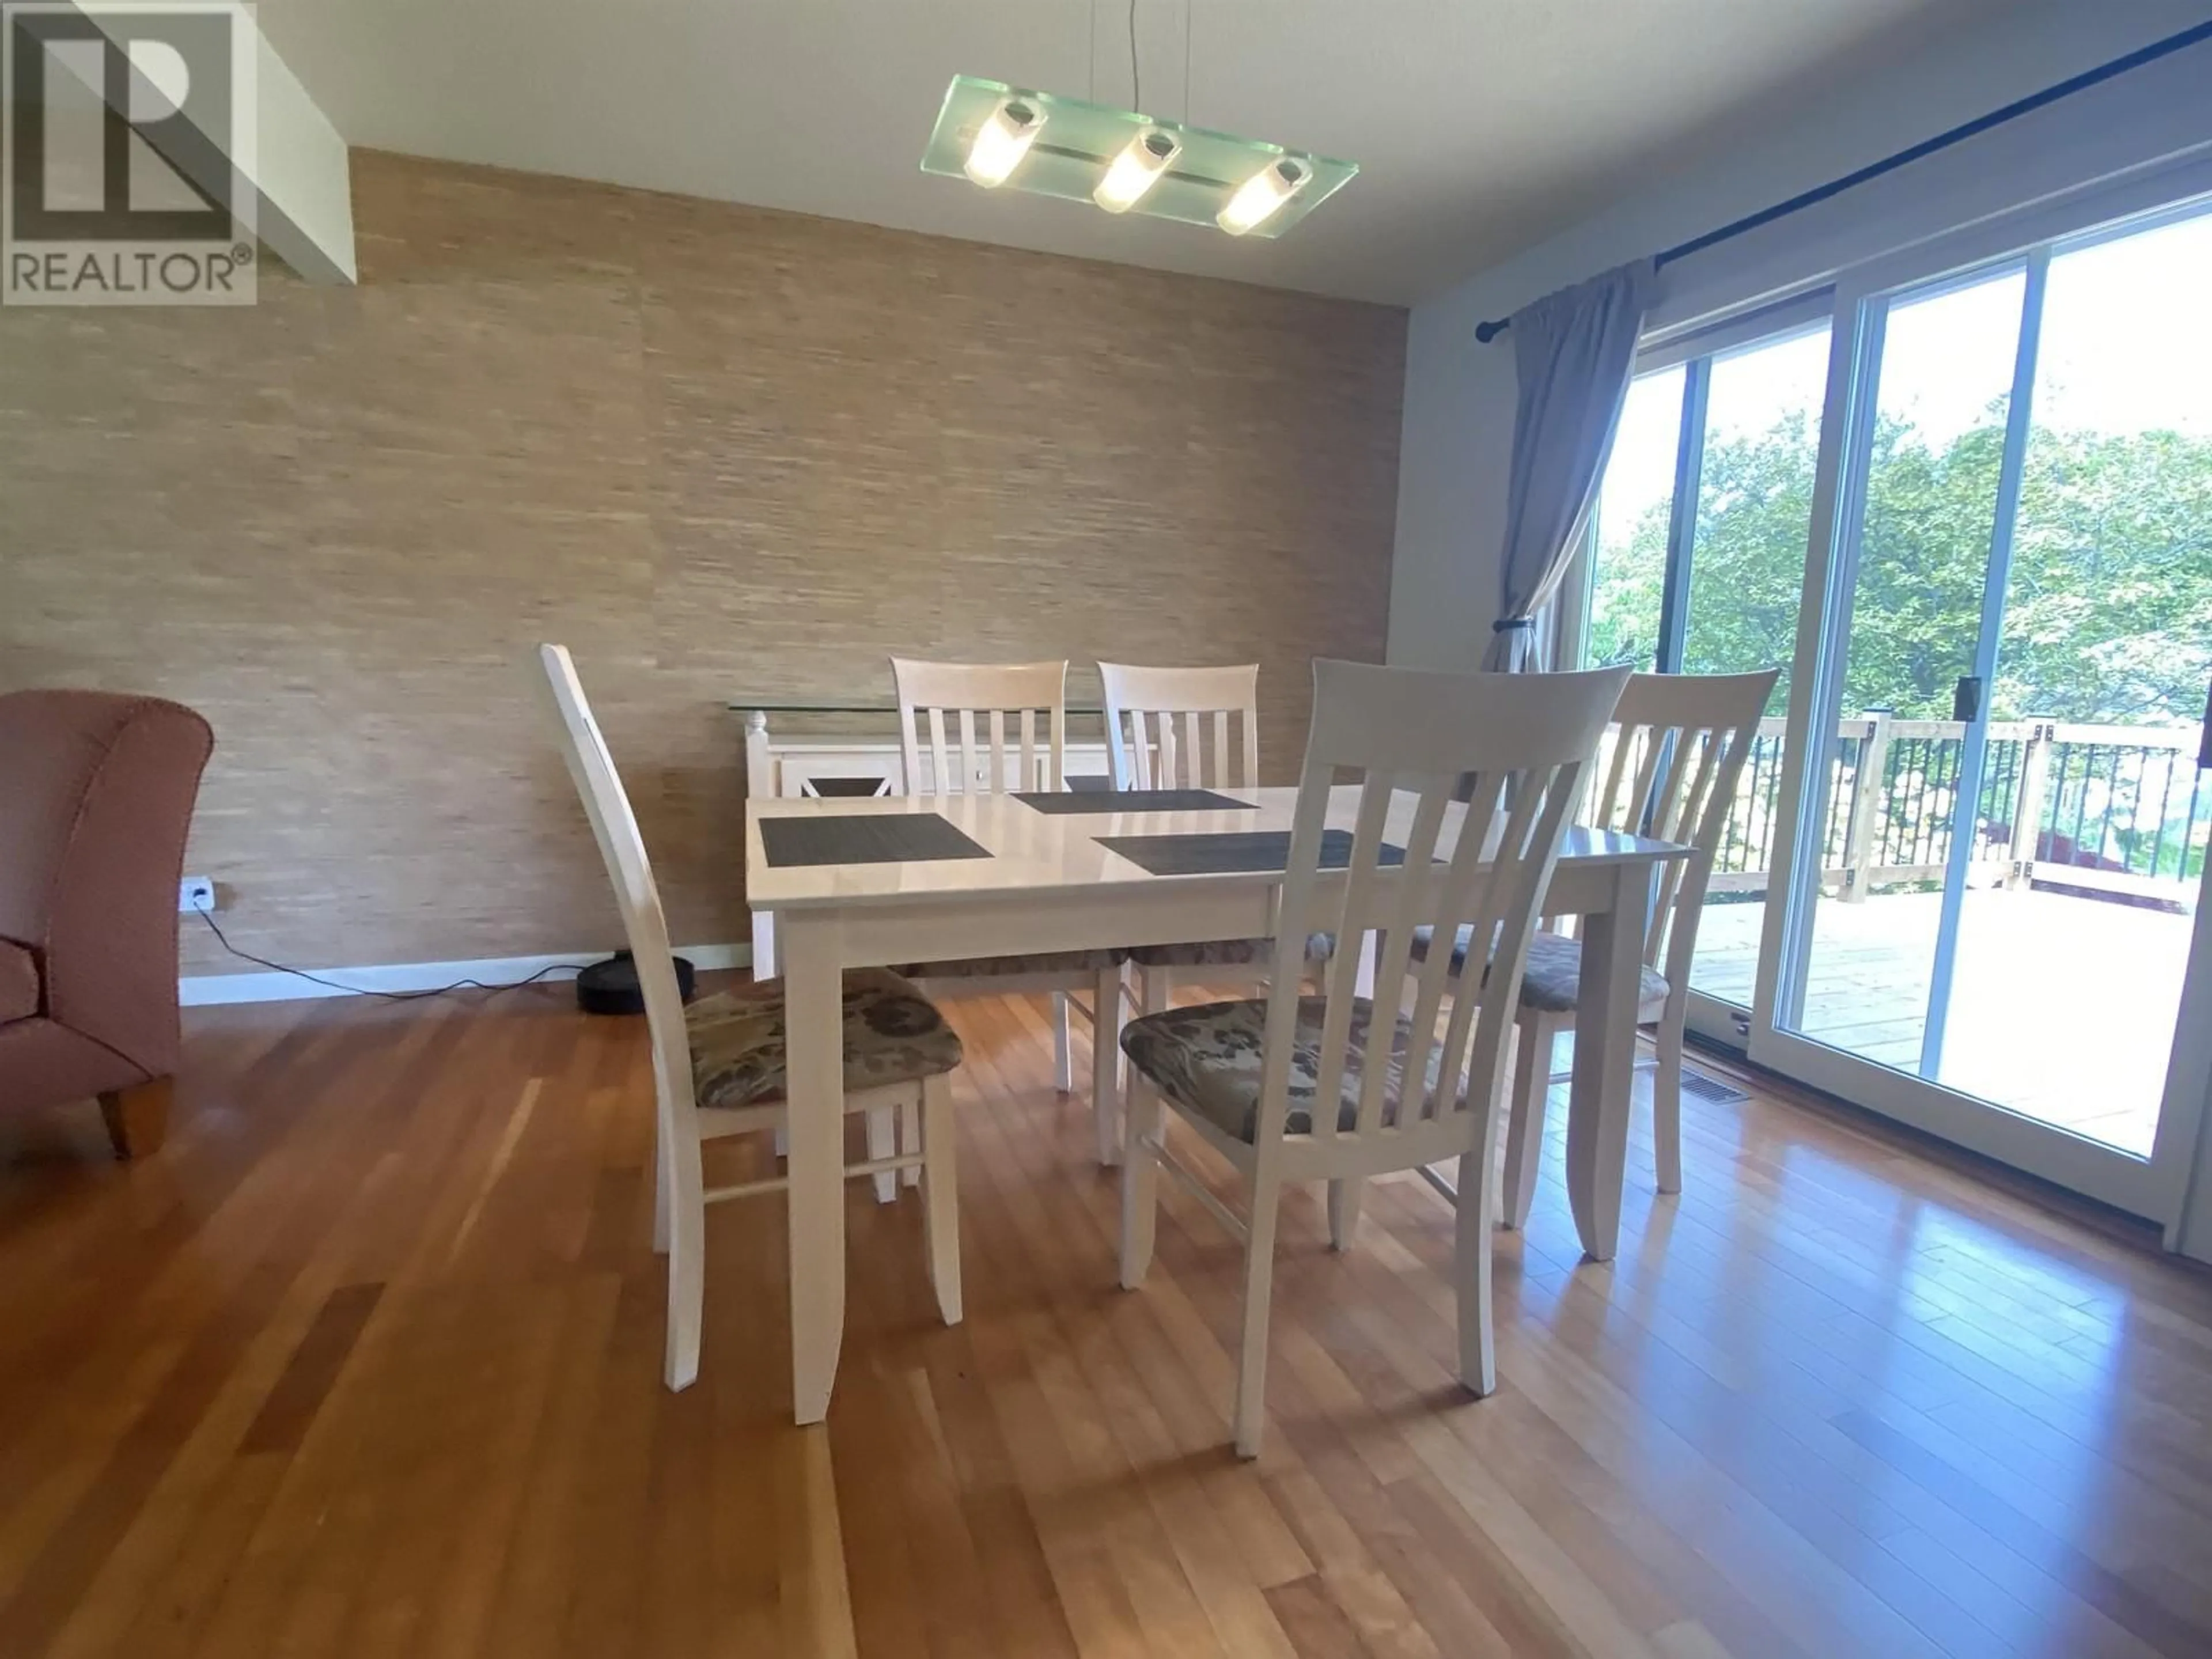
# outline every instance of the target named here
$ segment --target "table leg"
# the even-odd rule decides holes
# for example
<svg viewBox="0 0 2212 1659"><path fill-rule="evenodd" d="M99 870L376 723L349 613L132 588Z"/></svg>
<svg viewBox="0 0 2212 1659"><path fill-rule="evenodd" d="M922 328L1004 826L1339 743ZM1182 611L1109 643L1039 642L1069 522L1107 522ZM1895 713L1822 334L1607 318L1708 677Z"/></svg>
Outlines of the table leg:
<svg viewBox="0 0 2212 1659"><path fill-rule="evenodd" d="M834 921L787 915L781 930L787 1006L789 1107L787 1186L791 1329L794 1418L802 1425L826 1418L840 1353L845 1295L841 979Z"/></svg>
<svg viewBox="0 0 2212 1659"><path fill-rule="evenodd" d="M1650 868L1643 864L1623 865L1614 875L1609 907L1586 915L1583 935L1565 1164L1569 1197L1580 1241L1587 1255L1601 1262L1613 1259L1618 1246L1635 1054L1636 1014Z"/></svg>
<svg viewBox="0 0 2212 1659"><path fill-rule="evenodd" d="M771 748L765 710L749 711L746 719L747 795L750 800L763 801L778 796L776 766ZM779 973L774 915L759 910L751 915L752 974L756 980L775 978Z"/></svg>

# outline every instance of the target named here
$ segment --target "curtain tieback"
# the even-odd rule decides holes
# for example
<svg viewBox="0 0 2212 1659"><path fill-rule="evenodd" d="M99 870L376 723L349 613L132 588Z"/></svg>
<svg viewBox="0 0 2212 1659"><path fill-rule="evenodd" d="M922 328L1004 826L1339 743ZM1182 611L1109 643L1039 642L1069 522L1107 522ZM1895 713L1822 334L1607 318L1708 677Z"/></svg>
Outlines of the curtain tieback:
<svg viewBox="0 0 2212 1659"><path fill-rule="evenodd" d="M1533 629L1536 626L1535 620L1532 617L1501 618L1492 623L1493 634L1500 634L1515 631Z"/></svg>

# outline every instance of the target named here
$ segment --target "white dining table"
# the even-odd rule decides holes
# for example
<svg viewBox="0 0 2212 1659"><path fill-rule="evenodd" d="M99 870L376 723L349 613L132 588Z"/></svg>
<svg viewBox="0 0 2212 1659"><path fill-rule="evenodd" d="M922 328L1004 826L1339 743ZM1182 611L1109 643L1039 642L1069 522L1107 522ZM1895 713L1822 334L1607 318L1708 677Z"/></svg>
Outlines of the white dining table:
<svg viewBox="0 0 2212 1659"><path fill-rule="evenodd" d="M754 799L747 805L747 902L775 916L787 1003L789 1111L787 1178L793 1407L800 1425L826 1417L842 1340L845 1231L841 988L846 969L973 957L1266 936L1273 931L1273 902L1281 870L1158 876L1100 843L1098 837L1288 830L1298 794L1295 788L1224 791L1249 805L1237 810L1132 811L1117 808L1113 793L1097 792L1096 812L1045 812L1012 795ZM1571 830L1544 906L1546 915L1583 917L1580 1000L1567 1138L1566 1178L1575 1223L1586 1254L1604 1261L1616 1251L1625 1172L1639 968L1656 867L1691 854L1675 844L1579 827ZM909 814L940 816L988 855L872 862L771 863L763 844L764 821ZM1353 828L1358 790L1335 790L1328 823ZM1402 846L1410 830L1413 798L1401 794L1384 835ZM1452 809L1437 853L1448 854L1459 817Z"/></svg>

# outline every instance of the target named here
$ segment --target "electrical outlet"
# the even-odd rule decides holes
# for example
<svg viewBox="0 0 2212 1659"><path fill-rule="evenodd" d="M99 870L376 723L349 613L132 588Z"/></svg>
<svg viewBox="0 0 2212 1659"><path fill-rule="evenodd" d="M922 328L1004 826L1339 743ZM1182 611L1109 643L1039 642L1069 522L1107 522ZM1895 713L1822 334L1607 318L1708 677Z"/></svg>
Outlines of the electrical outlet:
<svg viewBox="0 0 2212 1659"><path fill-rule="evenodd" d="M180 883L179 913L212 913L216 908L216 889L214 882L209 878L187 876Z"/></svg>

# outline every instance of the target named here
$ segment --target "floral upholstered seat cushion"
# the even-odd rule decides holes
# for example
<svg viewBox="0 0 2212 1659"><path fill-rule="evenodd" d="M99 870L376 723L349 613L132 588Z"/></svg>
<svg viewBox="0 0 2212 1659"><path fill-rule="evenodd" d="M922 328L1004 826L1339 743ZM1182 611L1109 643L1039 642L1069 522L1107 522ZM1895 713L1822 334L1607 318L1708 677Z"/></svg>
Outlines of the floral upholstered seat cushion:
<svg viewBox="0 0 2212 1659"><path fill-rule="evenodd" d="M920 1079L952 1071L963 1061L961 1041L937 1008L902 979L884 969L865 969L846 974L842 994L843 1086L848 1094ZM702 1108L740 1108L785 1097L788 1081L786 1006L781 982L770 981L702 998L685 1010L696 1104Z"/></svg>
<svg viewBox="0 0 2212 1659"><path fill-rule="evenodd" d="M898 970L908 977L930 980L981 979L1089 974L1121 966L1129 955L1119 948L968 958L907 965Z"/></svg>
<svg viewBox="0 0 2212 1659"><path fill-rule="evenodd" d="M1141 967L1201 967L1220 965L1249 965L1272 962L1275 945L1273 937L1258 939L1140 946L1129 951L1129 958ZM1316 933L1309 938L1307 953L1309 961L1326 961L1334 951L1334 935Z"/></svg>
<svg viewBox="0 0 2212 1659"><path fill-rule="evenodd" d="M1122 1048L1134 1066L1164 1095L1216 1125L1231 1137L1249 1143L1255 1139L1263 1062L1267 1001L1246 999L1170 1010L1133 1020L1122 1030ZM1326 998L1301 998L1289 1079L1288 1133L1310 1133L1319 1068L1318 1048L1327 1008ZM1355 1128L1373 1006L1365 998L1356 1000L1351 1027L1351 1050L1339 1099L1339 1127ZM1382 1121L1395 1124L1399 1109L1404 1057L1413 1036L1409 1022L1400 1019L1384 1087Z"/></svg>
<svg viewBox="0 0 2212 1659"><path fill-rule="evenodd" d="M1544 1012L1571 1013L1579 1001L1582 947L1578 940L1541 930L1533 936L1520 994L1521 1006ZM1670 991L1668 981L1649 965L1639 969L1639 1019L1645 1022L1656 1018ZM1455 975L1464 974L1473 933L1472 924L1460 928L1453 953L1452 971ZM1425 961L1432 930L1424 927L1415 930L1412 956Z"/></svg>

